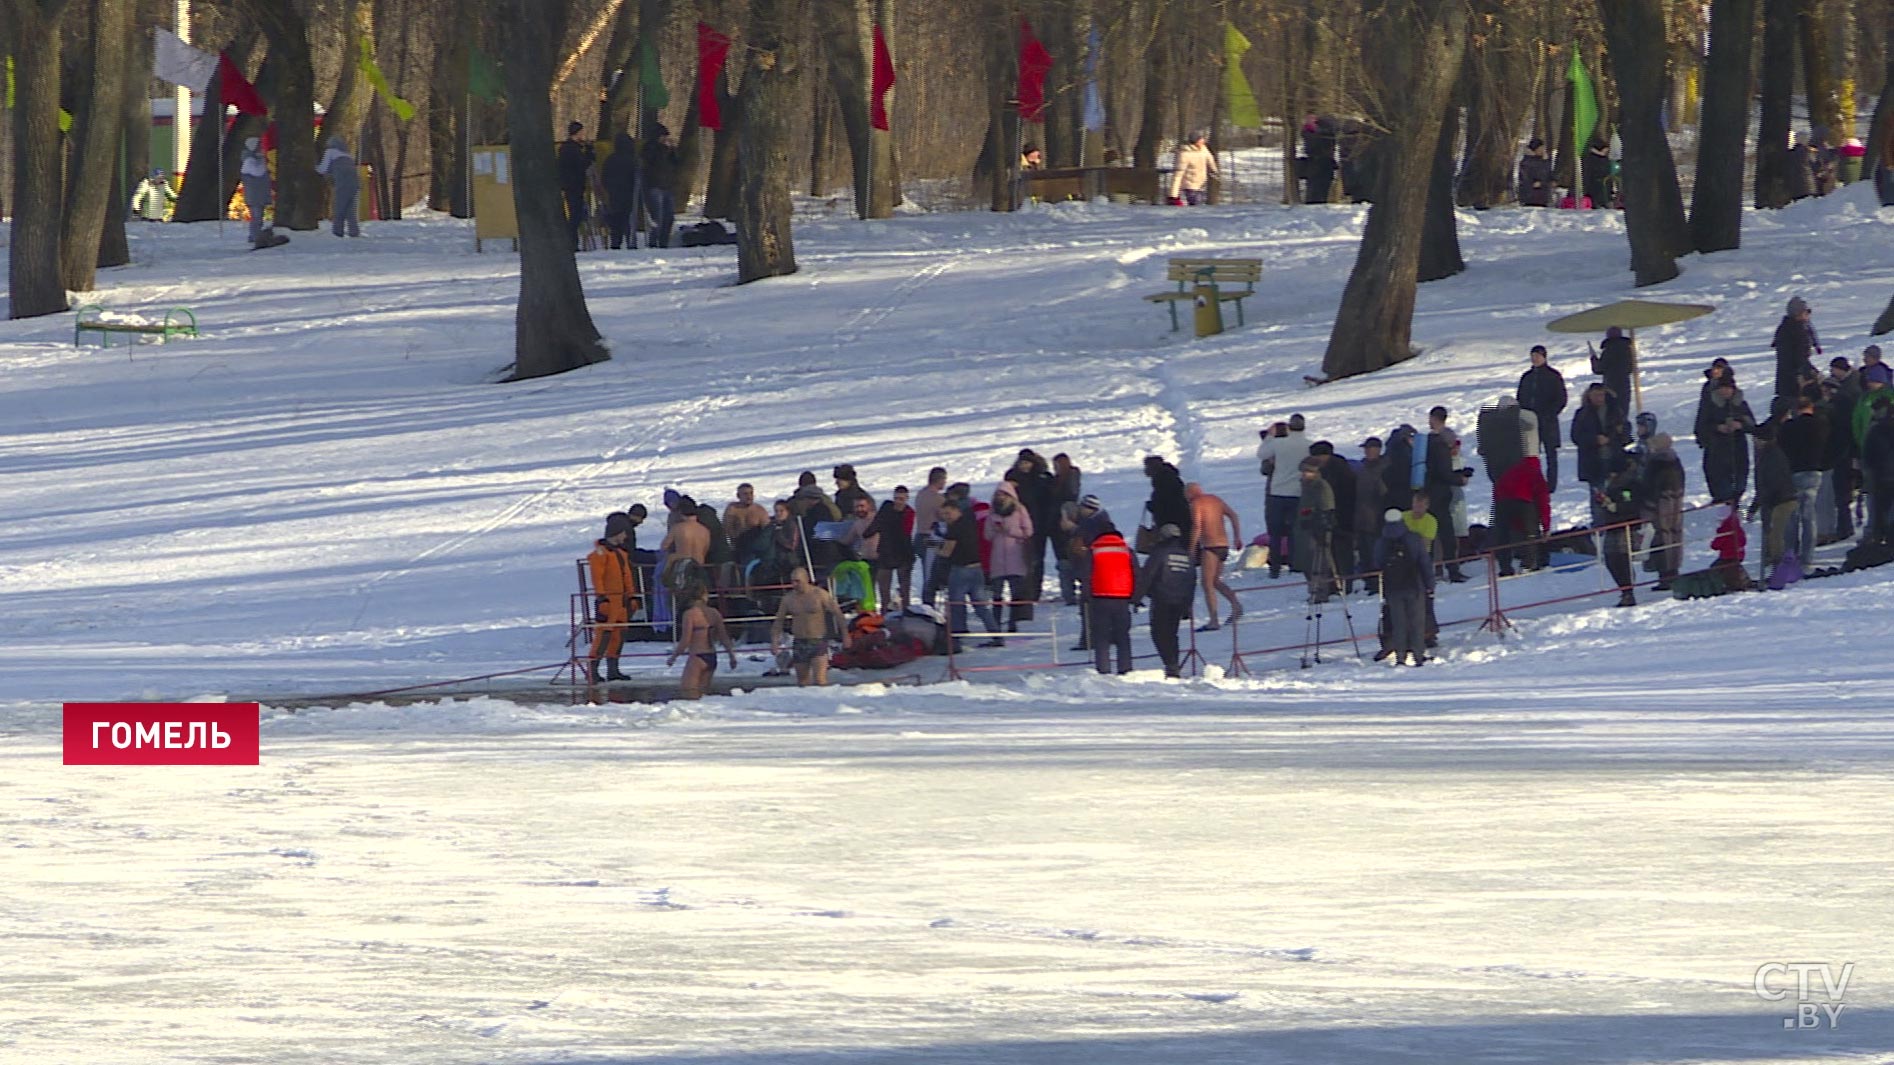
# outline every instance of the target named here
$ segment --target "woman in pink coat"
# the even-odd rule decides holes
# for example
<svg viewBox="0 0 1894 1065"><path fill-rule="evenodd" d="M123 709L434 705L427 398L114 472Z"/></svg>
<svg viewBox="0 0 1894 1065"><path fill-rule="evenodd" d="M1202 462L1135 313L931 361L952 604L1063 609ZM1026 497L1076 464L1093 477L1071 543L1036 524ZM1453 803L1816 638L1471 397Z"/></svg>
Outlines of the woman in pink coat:
<svg viewBox="0 0 1894 1065"><path fill-rule="evenodd" d="M1008 615L1007 632L1017 632L1018 622L1032 618L1031 604L1024 603L1026 579L1029 572L1029 545L1034 533L1033 522L1026 508L1021 504L1014 483L1003 481L995 491L983 533L990 546L986 573L990 590L995 600L1011 600L1015 602ZM1002 594L1003 588L1011 594Z"/></svg>

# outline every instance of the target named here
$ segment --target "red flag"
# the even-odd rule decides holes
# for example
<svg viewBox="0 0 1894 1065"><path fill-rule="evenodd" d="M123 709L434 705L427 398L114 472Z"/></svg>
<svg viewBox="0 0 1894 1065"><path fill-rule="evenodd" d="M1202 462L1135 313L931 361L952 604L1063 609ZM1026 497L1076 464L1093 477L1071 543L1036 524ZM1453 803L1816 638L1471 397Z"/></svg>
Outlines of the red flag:
<svg viewBox="0 0 1894 1065"><path fill-rule="evenodd" d="M226 52L220 52L218 70L222 103L234 106L241 114L262 115L267 114L267 107L255 88L248 82Z"/></svg>
<svg viewBox="0 0 1894 1065"><path fill-rule="evenodd" d="M895 86L896 76L894 67L882 28L877 24L872 31L873 47L871 125L876 129L886 131L891 128L886 106L886 95Z"/></svg>
<svg viewBox="0 0 1894 1065"><path fill-rule="evenodd" d="M731 39L700 20L697 24L698 53L699 61L697 88L697 97L700 127L712 130L721 130L721 116L719 96L717 90L722 81L722 73L731 45Z"/></svg>
<svg viewBox="0 0 1894 1065"><path fill-rule="evenodd" d="M1032 122L1042 122L1045 104L1044 81L1054 61L1053 57L1036 38L1028 21L1022 17L1020 25L1019 76L1017 102L1021 119Z"/></svg>

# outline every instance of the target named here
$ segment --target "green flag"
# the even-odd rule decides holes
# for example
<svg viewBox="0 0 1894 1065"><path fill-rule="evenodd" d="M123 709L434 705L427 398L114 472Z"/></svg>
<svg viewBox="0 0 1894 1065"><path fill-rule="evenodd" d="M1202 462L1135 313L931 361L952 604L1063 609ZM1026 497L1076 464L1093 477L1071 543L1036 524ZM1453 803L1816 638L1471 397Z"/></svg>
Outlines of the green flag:
<svg viewBox="0 0 1894 1065"><path fill-rule="evenodd" d="M391 110L403 122L409 121L414 117L415 109L411 104L394 94L373 58L373 46L368 37L364 35L359 38L359 67L369 82L388 104Z"/></svg>
<svg viewBox="0 0 1894 1065"><path fill-rule="evenodd" d="M1252 47L1251 42L1232 24L1226 23L1224 46L1223 93L1226 116L1231 125L1240 128L1260 128L1263 124L1260 109L1241 67L1241 58Z"/></svg>
<svg viewBox="0 0 1894 1065"><path fill-rule="evenodd" d="M669 96L661 75L657 53L647 37L641 44L639 82L642 93L642 107L651 110L661 109L669 104Z"/></svg>
<svg viewBox="0 0 1894 1065"><path fill-rule="evenodd" d="M1598 122L1598 105L1594 84L1583 63L1578 46L1574 45L1567 77L1573 87L1573 112L1572 119L1574 156L1583 151Z"/></svg>
<svg viewBox="0 0 1894 1065"><path fill-rule="evenodd" d="M475 97L490 102L500 99L504 94L504 85L501 72L494 62L478 48L470 48L469 63L469 93Z"/></svg>

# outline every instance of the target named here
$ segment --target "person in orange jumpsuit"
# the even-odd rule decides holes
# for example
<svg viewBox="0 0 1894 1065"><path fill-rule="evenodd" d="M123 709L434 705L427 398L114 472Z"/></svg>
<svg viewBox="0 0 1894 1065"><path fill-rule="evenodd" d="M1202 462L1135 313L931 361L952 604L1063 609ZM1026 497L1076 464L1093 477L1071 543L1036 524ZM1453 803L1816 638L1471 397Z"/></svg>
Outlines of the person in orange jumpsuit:
<svg viewBox="0 0 1894 1065"><path fill-rule="evenodd" d="M634 601L634 585L630 558L625 546L632 532L632 522L625 513L611 513L607 518L604 537L598 540L587 561L595 602L594 620L596 624L590 656L590 679L594 682L631 679L620 671L619 659ZM606 668L601 676L601 662Z"/></svg>

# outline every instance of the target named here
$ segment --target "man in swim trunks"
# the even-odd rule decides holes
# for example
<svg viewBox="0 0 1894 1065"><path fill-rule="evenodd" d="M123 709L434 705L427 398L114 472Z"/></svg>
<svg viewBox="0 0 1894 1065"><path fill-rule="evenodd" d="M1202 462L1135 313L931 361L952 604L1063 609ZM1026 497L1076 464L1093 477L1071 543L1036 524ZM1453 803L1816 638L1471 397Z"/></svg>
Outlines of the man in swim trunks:
<svg viewBox="0 0 1894 1065"><path fill-rule="evenodd" d="M771 629L770 643L772 652L780 653L783 630L787 621L791 637L790 656L799 686L826 686L828 682L828 664L831 645L837 642L848 645L846 623L838 604L828 591L813 584L806 568L798 566L791 573L791 590L783 597Z"/></svg>
<svg viewBox="0 0 1894 1065"><path fill-rule="evenodd" d="M717 664L716 644L721 643L728 655L731 669L736 668L735 646L720 612L705 601L702 589L692 589L690 601L677 620L677 643L667 659L667 665L673 664L680 655L688 655L681 681L681 698L688 700L698 699L708 692Z"/></svg>
<svg viewBox="0 0 1894 1065"><path fill-rule="evenodd" d="M1232 542L1241 544L1240 518L1220 497L1203 491L1199 483L1187 484L1185 492L1192 513L1192 527L1188 538L1191 556L1201 566L1201 579L1209 620L1197 631L1214 631L1220 628L1217 612L1217 593L1223 595L1230 603L1230 618L1233 622L1244 613L1234 592L1221 576ZM1229 535L1226 535L1225 521L1229 524Z"/></svg>

